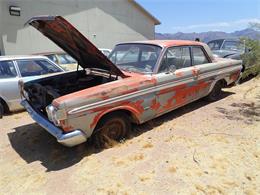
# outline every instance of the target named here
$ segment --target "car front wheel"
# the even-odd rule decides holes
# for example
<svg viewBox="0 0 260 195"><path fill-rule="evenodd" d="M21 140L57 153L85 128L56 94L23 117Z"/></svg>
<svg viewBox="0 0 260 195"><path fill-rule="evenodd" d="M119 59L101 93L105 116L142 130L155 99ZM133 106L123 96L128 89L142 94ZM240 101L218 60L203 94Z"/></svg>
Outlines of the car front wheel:
<svg viewBox="0 0 260 195"><path fill-rule="evenodd" d="M101 148L108 148L113 146L113 145L121 140L126 137L127 133L127 132L131 130L131 123L129 119L128 115L123 112L114 112L116 113L109 114L104 117L99 123L96 128L93 137L94 143L96 147Z"/></svg>

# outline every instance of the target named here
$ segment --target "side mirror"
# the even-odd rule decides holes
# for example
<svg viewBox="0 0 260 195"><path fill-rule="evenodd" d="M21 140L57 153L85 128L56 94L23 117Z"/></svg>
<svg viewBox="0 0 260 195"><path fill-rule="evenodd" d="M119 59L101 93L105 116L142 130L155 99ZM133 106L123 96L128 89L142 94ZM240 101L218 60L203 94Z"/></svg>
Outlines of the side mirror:
<svg viewBox="0 0 260 195"><path fill-rule="evenodd" d="M176 71L176 66L174 65L170 65L168 71L173 73L174 72Z"/></svg>

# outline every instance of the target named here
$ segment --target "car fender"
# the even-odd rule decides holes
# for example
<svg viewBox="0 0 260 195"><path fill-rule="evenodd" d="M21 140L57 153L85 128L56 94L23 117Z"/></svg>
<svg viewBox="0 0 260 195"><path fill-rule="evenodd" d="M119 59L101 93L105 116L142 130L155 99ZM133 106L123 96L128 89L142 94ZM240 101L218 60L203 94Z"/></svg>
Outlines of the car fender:
<svg viewBox="0 0 260 195"><path fill-rule="evenodd" d="M135 106L127 105L122 105L120 106L115 107L107 109L106 109L98 113L94 118L91 124L90 125L91 129L94 129L98 123L102 118L103 117L108 114L117 111L125 111L132 115L130 116L133 122L138 124L141 123L140 119L140 115L142 114Z"/></svg>

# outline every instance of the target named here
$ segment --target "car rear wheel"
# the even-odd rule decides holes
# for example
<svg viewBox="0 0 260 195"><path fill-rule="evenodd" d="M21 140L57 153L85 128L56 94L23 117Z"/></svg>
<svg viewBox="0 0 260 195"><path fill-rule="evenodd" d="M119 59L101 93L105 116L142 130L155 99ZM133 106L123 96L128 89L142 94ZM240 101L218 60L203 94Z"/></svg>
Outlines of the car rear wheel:
<svg viewBox="0 0 260 195"><path fill-rule="evenodd" d="M128 116L125 113L121 112L116 112L111 114L107 115L100 121L95 130L93 138L94 138L94 143L96 147L101 148L108 148L113 146L113 145L121 140L126 137L127 133L127 132L131 130L131 123Z"/></svg>
<svg viewBox="0 0 260 195"><path fill-rule="evenodd" d="M2 103L0 101L0 120L3 116L4 112L4 107Z"/></svg>
<svg viewBox="0 0 260 195"><path fill-rule="evenodd" d="M221 82L217 82L210 93L209 92L208 96L206 96L205 100L206 98L206 100L211 102L219 100L222 95L222 84Z"/></svg>

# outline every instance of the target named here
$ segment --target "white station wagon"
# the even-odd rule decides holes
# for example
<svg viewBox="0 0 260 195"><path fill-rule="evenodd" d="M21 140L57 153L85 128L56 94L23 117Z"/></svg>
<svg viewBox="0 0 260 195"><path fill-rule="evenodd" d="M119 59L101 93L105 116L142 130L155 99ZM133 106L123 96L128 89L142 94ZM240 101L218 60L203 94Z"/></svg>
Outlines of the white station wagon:
<svg viewBox="0 0 260 195"><path fill-rule="evenodd" d="M20 105L21 99L20 93L18 85L19 80L24 81L28 81L46 76L46 75L63 72L65 71L61 67L54 63L46 57L40 56L0 56L0 118L2 118L4 112L11 111L16 111L24 108Z"/></svg>

